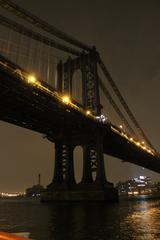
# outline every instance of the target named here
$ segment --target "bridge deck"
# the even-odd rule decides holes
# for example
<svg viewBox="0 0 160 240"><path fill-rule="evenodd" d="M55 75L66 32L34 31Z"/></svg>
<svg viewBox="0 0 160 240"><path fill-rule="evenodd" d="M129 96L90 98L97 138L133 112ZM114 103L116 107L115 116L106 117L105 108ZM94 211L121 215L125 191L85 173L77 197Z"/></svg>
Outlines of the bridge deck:
<svg viewBox="0 0 160 240"><path fill-rule="evenodd" d="M70 104L64 104L59 96L55 93L51 94L50 91L45 91L45 84L41 83L40 85L35 84L31 84L24 80L16 73L8 70L8 65L2 63L0 58L0 110L0 119L7 122L29 129L33 130L46 135L49 140L53 141L58 138L62 138L64 134L66 135L75 137L77 142L77 135L82 143L84 136L96 132L95 129L102 129L104 136L104 153L122 159L122 160L136 164L154 171L160 173L160 159L157 157L145 151L126 139L117 132L112 130L112 125L108 124L103 124L96 121L90 116L86 116L85 112L81 109Z"/></svg>

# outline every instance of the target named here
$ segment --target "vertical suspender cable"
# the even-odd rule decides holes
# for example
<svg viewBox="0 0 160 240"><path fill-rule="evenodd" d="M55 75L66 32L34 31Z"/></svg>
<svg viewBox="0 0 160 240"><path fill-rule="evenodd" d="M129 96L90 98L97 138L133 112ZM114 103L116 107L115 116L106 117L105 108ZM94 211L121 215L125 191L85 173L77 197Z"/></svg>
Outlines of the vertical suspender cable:
<svg viewBox="0 0 160 240"><path fill-rule="evenodd" d="M84 50L90 51L92 48L86 44L65 33L61 31L55 27L49 24L43 20L39 18L33 14L21 7L9 0L0 0L0 6L2 7L8 11L23 19L31 24L35 25L36 27L40 28L49 33L55 36L60 39L61 39L70 44L78 47Z"/></svg>
<svg viewBox="0 0 160 240"><path fill-rule="evenodd" d="M144 132L137 121L135 117L131 111L123 97L120 92L112 78L104 63L103 62L100 57L98 57L98 61L101 68L103 72L110 84L115 93L123 107L134 124L139 133L144 139L149 146L156 152L155 148L153 146L146 135L145 134Z"/></svg>
<svg viewBox="0 0 160 240"><path fill-rule="evenodd" d="M119 108L113 99L109 92L100 78L99 76L99 85L101 88L103 92L107 98L114 109L115 111L118 115L122 121L122 123L123 121L126 127L129 131L131 134L136 135L136 134L132 128L123 114L120 110Z"/></svg>

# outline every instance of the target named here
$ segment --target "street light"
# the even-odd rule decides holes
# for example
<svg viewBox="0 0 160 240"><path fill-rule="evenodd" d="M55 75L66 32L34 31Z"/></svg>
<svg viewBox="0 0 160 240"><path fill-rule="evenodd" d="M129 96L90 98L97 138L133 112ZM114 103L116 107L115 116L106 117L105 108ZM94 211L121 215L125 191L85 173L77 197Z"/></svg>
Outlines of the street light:
<svg viewBox="0 0 160 240"><path fill-rule="evenodd" d="M90 115L91 113L90 109L89 111L88 109L86 112L86 115Z"/></svg>
<svg viewBox="0 0 160 240"><path fill-rule="evenodd" d="M33 84L37 82L37 80L35 76L33 75L28 75L27 79L29 83Z"/></svg>
<svg viewBox="0 0 160 240"><path fill-rule="evenodd" d="M62 100L65 104L67 104L71 103L70 97L68 96L64 96L63 95Z"/></svg>

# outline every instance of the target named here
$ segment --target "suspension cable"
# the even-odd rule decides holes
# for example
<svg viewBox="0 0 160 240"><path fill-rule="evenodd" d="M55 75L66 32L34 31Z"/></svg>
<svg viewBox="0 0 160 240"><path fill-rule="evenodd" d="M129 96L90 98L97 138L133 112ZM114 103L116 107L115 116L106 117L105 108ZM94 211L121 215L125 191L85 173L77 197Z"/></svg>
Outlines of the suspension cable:
<svg viewBox="0 0 160 240"><path fill-rule="evenodd" d="M65 41L82 49L89 51L92 49L91 47L70 36L44 21L39 18L33 14L26 10L9 0L0 0L0 6L19 17L41 29ZM54 47L59 49L70 53L74 55L80 55L80 53L76 51L76 50L63 45L59 43L42 36L42 35L34 32L30 30L15 22L11 21L8 18L4 19L4 17L0 16L1 23L7 27L9 27L16 31L21 33L36 40L41 41L48 45L54 45ZM98 61L101 68L103 72L107 78L110 84L118 98L125 110L137 129L137 130L144 139L149 146L156 152L155 148L153 146L146 135L128 106L116 85L106 67L100 57L98 57Z"/></svg>
<svg viewBox="0 0 160 240"><path fill-rule="evenodd" d="M73 55L79 56L81 53L77 50L61 44L44 36L39 33L37 33L22 25L1 15L0 16L0 24L11 29L28 37L43 43L45 44L61 50L65 52L69 53Z"/></svg>
<svg viewBox="0 0 160 240"><path fill-rule="evenodd" d="M98 57L98 61L101 68L103 72L110 84L115 93L123 107L130 118L131 120L134 124L136 128L139 133L144 139L149 146L156 152L157 152L156 150L151 143L141 127L137 121L135 117L128 106L122 95L116 85L110 74L105 65L101 59L99 55Z"/></svg>
<svg viewBox="0 0 160 240"><path fill-rule="evenodd" d="M0 6L7 10L8 11L23 19L31 24L36 26L36 27L40 28L49 33L52 34L58 38L63 40L67 42L72 45L74 45L84 50L90 51L92 48L84 43L61 31L55 27L51 25L46 22L28 11L21 7L9 0L0 0Z"/></svg>
<svg viewBox="0 0 160 240"><path fill-rule="evenodd" d="M115 111L118 115L127 128L130 132L131 134L136 135L135 131L132 128L127 120L123 114L120 110L116 103L105 86L103 82L99 76L98 82L100 87L107 98L114 109Z"/></svg>

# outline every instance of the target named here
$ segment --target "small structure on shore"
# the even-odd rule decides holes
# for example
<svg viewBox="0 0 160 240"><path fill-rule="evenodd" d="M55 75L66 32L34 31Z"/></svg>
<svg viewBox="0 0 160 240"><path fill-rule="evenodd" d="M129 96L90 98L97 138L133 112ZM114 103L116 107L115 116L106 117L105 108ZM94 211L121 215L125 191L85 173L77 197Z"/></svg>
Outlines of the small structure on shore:
<svg viewBox="0 0 160 240"><path fill-rule="evenodd" d="M41 176L42 175L38 174L38 184L37 185L33 185L31 188L27 188L26 191L26 196L31 197L36 197L41 195L41 194L44 190L44 188L41 184Z"/></svg>

